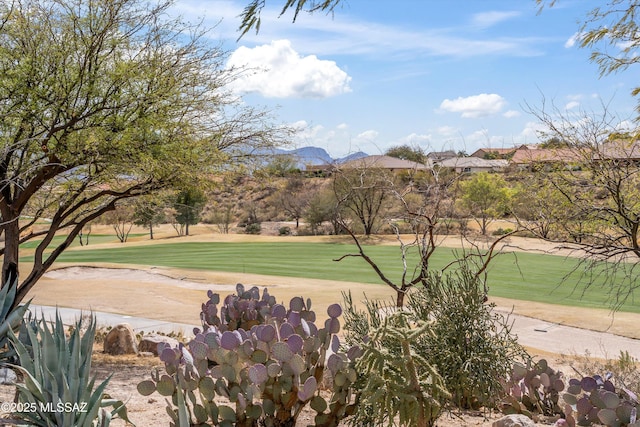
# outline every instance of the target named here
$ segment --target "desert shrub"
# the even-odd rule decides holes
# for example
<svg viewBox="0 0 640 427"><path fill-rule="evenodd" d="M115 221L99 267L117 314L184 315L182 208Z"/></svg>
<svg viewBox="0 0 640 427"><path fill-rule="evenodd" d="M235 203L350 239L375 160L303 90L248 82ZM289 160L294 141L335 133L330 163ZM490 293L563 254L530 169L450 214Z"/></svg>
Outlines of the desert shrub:
<svg viewBox="0 0 640 427"><path fill-rule="evenodd" d="M423 336L419 341L417 352L434 364L447 385L454 405L460 408L496 407L503 392L503 381L510 373L515 360L527 360L527 352L517 343L517 337L511 334L511 324L505 316L494 311L495 304L487 302L484 284L470 269L463 265L460 269L443 274L433 272L429 274L424 286L409 295L407 307L422 321L431 321L431 334Z"/></svg>
<svg viewBox="0 0 640 427"><path fill-rule="evenodd" d="M288 308L280 304L265 290L261 297L257 287L247 289L238 284L236 294L227 296L221 305L219 295L210 291L201 313L203 328L188 345L172 348L166 345L159 348L160 359L165 363L166 374L152 373L152 379L139 383L138 391L145 396L156 392L163 396L169 397L167 411L172 418L172 425L225 426L293 426L302 409L308 406L316 412L315 426L335 426L351 411L351 385L356 378L353 361L360 353L356 347L346 354L340 351L339 333L341 309L337 304L330 305L327 311L328 318L321 329L315 325L316 315L310 309L311 301L296 297L291 300ZM319 392L319 385L327 369L332 374L331 397L325 398ZM229 404L219 403L223 397Z"/></svg>
<svg viewBox="0 0 640 427"><path fill-rule="evenodd" d="M457 271L446 274L431 273L427 276L426 285L409 294L407 308L413 323L429 325L412 337L412 347L417 356L425 360L443 380L450 395L446 400L459 408L496 407L504 391L504 381L511 371L514 360L525 360L528 356L511 333L511 326L505 317L494 311L494 304L487 304L483 283L464 266ZM345 294L345 339L349 345L362 344L363 337L368 337L383 324L385 317L397 309L380 302L364 299L365 311L355 309L351 295ZM397 341L389 340L381 342L386 351L398 359L402 359L402 348ZM443 399L444 395L440 393L439 398Z"/></svg>
<svg viewBox="0 0 640 427"><path fill-rule="evenodd" d="M245 229L245 233L248 234L252 234L257 235L261 233L261 224L259 223L251 223L246 225Z"/></svg>
<svg viewBox="0 0 640 427"><path fill-rule="evenodd" d="M497 236L499 236L511 233L512 231L513 233L513 229L509 228L504 229L500 227L492 232L492 235Z"/></svg>
<svg viewBox="0 0 640 427"><path fill-rule="evenodd" d="M287 226L283 226L279 228L278 233L281 236L290 236L291 234L291 228Z"/></svg>
<svg viewBox="0 0 640 427"><path fill-rule="evenodd" d="M435 228L435 234L444 235L450 235L458 233L459 229L459 225L456 221L449 219L444 218L438 223Z"/></svg>

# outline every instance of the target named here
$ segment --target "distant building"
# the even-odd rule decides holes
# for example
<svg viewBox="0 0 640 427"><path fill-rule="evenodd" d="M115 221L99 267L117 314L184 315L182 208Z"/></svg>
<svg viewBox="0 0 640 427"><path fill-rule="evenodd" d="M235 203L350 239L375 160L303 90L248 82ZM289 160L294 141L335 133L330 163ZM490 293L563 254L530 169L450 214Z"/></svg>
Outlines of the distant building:
<svg viewBox="0 0 640 427"><path fill-rule="evenodd" d="M490 160L497 159L509 159L520 147L513 147L511 148L482 148L477 150L469 156L473 157Z"/></svg>
<svg viewBox="0 0 640 427"><path fill-rule="evenodd" d="M547 149L526 147L517 150L513 155L511 159L511 164L515 166L517 169L524 170L536 168L549 168L561 165L566 168L570 168L581 163L584 159L579 153L574 150L566 148L555 148Z"/></svg>
<svg viewBox="0 0 640 427"><path fill-rule="evenodd" d="M434 163L445 159L453 158L457 156L456 152L452 150L447 150L449 151L435 152L431 152L427 154L427 158L431 159Z"/></svg>
<svg viewBox="0 0 640 427"><path fill-rule="evenodd" d="M605 160L603 159L629 162L636 164L640 164L640 144L637 140L625 139L617 139L603 144L599 151L593 155L593 160Z"/></svg>
<svg viewBox="0 0 640 427"><path fill-rule="evenodd" d="M443 160L439 162L435 163L435 168L447 168L455 170L455 172L460 173L496 172L503 171L509 165L509 161L502 159L488 160L476 157L456 157Z"/></svg>
<svg viewBox="0 0 640 427"><path fill-rule="evenodd" d="M379 168L389 170L393 172L407 171L430 170L433 168L433 162L429 158L426 164L405 160L389 156L381 155L373 155L353 160L351 160L335 166L339 169L360 168Z"/></svg>

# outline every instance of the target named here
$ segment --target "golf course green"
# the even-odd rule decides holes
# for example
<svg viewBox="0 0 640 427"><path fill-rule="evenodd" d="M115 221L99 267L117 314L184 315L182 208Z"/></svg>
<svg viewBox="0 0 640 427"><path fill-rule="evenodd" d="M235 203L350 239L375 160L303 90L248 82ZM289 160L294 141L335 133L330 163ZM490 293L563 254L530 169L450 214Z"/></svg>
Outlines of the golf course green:
<svg viewBox="0 0 640 427"><path fill-rule="evenodd" d="M357 254L355 245L342 243L268 242L230 243L226 242L181 242L158 245L128 246L67 251L60 256L58 263L116 263L280 276L297 277L301 279L300 286L304 288L304 278L324 279L348 282L357 282L383 286L382 282L370 266L360 257L347 257L338 262L334 260L349 254ZM583 268L575 258L518 252L501 254L492 261L488 271L487 281L490 295L514 299L589 308L610 308L612 300L615 296L611 286L603 286L603 277L589 278L582 274ZM392 281L399 283L403 272L399 246L383 245L365 246L366 252ZM431 262L431 268L439 270L457 258L453 249L441 247L436 250ZM629 297L617 310L640 313L640 304ZM408 260L410 277L417 255L412 253ZM22 261L29 262L32 258L26 255ZM617 283L623 284L621 276Z"/></svg>

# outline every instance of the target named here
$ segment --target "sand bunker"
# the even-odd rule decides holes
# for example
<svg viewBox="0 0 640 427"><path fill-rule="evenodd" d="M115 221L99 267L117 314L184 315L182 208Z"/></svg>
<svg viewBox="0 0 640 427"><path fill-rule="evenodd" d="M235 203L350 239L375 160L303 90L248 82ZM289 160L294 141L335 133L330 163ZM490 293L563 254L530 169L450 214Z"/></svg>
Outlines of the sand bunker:
<svg viewBox="0 0 640 427"><path fill-rule="evenodd" d="M119 281L160 284L178 287L186 289L202 290L206 291L213 288L222 291L235 291L235 286L206 283L200 283L188 280L185 278L176 278L151 270L147 270L123 268L88 267L86 266L75 266L56 269L45 273L44 277L48 279L70 281L89 281L109 279L115 281Z"/></svg>

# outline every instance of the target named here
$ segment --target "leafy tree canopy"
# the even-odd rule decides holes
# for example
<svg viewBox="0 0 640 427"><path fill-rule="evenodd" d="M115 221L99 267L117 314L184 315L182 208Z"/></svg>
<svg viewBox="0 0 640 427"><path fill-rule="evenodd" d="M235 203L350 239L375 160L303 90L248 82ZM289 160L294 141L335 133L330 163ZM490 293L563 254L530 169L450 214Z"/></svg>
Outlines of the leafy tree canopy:
<svg viewBox="0 0 640 427"><path fill-rule="evenodd" d="M427 158L426 154L422 148L415 146L414 147L407 145L400 145L389 148L385 153L388 156L419 163L425 163Z"/></svg>
<svg viewBox="0 0 640 427"><path fill-rule="evenodd" d="M268 124L266 113L240 107L224 88L237 76L225 67L226 53L207 42L203 29L169 17L167 12L172 3L166 0L151 3L143 0L17 0L0 3L0 236L4 237L2 284L17 277L19 246L29 240L39 241L30 269L19 268L26 275L18 289L17 304L87 223L114 209L120 201L184 183L198 181L222 168L228 169L231 161L255 148L272 145L280 130ZM63 230L65 238L58 246L50 245L56 233Z"/></svg>

